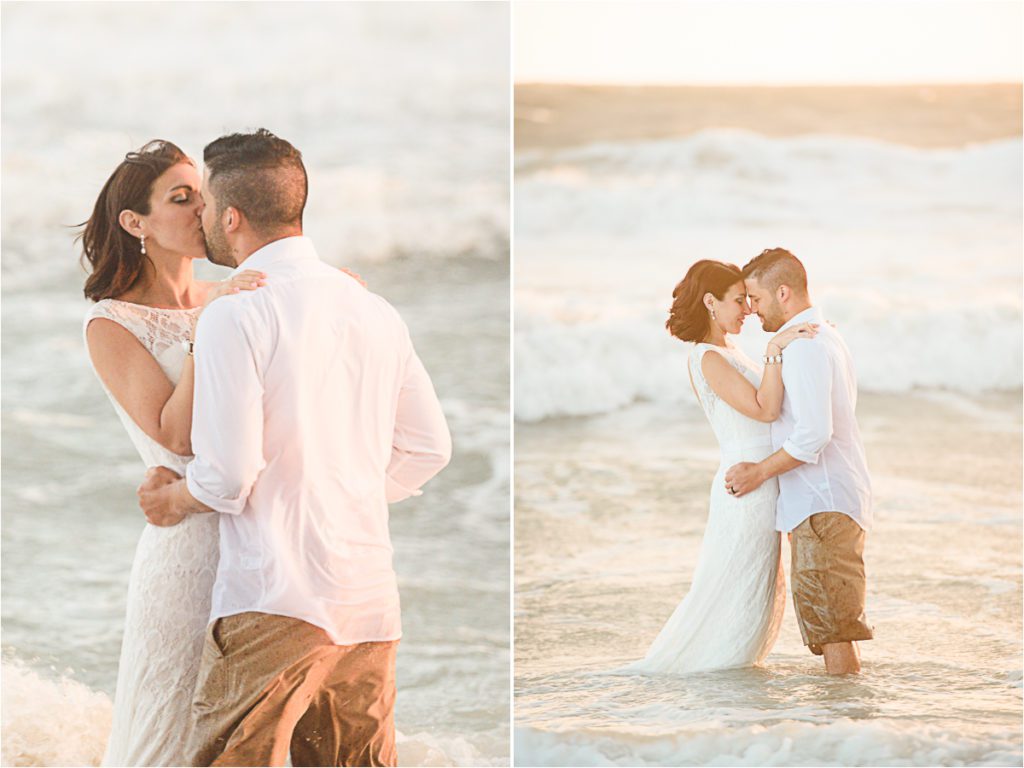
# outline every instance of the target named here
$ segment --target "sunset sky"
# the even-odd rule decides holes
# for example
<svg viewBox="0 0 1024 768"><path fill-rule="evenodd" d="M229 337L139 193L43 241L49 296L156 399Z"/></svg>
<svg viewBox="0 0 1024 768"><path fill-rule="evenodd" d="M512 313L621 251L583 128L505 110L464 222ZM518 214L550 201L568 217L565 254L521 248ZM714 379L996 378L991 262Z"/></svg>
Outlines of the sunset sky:
<svg viewBox="0 0 1024 768"><path fill-rule="evenodd" d="M513 4L515 72L517 82L744 84L869 84L1020 82L1022 78L1022 1L1014 0L683 0L664 2L580 2L521 0Z"/></svg>

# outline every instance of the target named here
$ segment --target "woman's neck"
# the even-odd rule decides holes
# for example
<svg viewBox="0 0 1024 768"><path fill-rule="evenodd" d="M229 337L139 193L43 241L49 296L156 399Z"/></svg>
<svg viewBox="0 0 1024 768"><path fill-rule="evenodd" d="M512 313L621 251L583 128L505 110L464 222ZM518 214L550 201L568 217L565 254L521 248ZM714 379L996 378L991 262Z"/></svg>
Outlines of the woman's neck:
<svg viewBox="0 0 1024 768"><path fill-rule="evenodd" d="M703 340L704 343L706 343L721 347L727 346L725 333L721 329L714 321L711 321L708 332Z"/></svg>
<svg viewBox="0 0 1024 768"><path fill-rule="evenodd" d="M188 257L151 253L150 259L144 262L143 272L135 286L121 298L137 303L164 308L181 309L197 306L202 302L198 283L194 280L192 259Z"/></svg>

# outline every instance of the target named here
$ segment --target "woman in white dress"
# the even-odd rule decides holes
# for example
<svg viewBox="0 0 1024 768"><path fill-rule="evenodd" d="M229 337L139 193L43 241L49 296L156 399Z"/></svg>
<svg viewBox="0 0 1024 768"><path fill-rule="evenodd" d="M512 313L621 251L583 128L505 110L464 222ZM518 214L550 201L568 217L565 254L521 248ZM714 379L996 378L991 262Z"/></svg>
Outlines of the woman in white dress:
<svg viewBox="0 0 1024 768"><path fill-rule="evenodd" d="M83 292L95 302L85 318L85 337L92 365L146 467L166 466L181 474L189 460L194 368L188 345L197 319L207 304L226 293L257 289L263 274L249 270L221 283L199 282L193 276L192 261L207 256L199 215L203 206L199 190L200 180L194 162L173 144L156 140L128 155L106 182L82 233L83 257L92 267ZM137 548L131 572L111 731L103 766L159 766L186 765L183 750L191 720L190 710L218 560L218 516L194 515L175 527L157 527L146 524Z"/></svg>
<svg viewBox="0 0 1024 768"><path fill-rule="evenodd" d="M674 336L695 344L688 357L691 383L719 443L722 461L712 482L708 519L691 587L656 638L644 658L625 667L628 671L685 673L757 665L767 656L778 634L785 600L780 537L774 526L778 485L774 479L739 499L730 495L723 480L726 470L740 461L758 462L772 453L769 424L778 417L782 402L781 352L793 339L815 335L815 325L803 324L778 334L768 343L766 354L772 360L762 368L729 342L728 336L739 333L749 310L741 271L733 265L703 259L692 266L675 290L667 327Z"/></svg>

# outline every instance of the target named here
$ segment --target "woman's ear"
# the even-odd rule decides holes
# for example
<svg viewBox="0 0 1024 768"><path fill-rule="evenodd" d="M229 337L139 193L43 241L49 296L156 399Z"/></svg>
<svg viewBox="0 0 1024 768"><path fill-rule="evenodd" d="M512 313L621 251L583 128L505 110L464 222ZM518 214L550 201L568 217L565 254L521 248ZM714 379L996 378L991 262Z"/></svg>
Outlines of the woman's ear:
<svg viewBox="0 0 1024 768"><path fill-rule="evenodd" d="M118 217L118 222L124 230L134 237L138 238L143 234L141 224L141 218L134 212L128 209L121 211Z"/></svg>

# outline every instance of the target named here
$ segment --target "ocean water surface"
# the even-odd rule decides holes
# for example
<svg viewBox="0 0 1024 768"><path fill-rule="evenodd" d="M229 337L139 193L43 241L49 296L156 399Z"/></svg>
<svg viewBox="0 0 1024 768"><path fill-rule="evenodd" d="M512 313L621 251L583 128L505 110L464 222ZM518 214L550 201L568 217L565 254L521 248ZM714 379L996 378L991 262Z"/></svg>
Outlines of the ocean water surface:
<svg viewBox="0 0 1024 768"><path fill-rule="evenodd" d="M718 128L686 136L518 151L515 162L515 584L515 763L527 765L1020 765L1022 760L1021 653L1022 158L1020 138L933 150L841 135L768 136ZM859 677L833 680L803 645L788 601L780 639L762 668L687 675L610 675L606 672L642 656L689 586L698 554L719 450L685 374L688 348L664 330L673 288L696 259L712 258L740 265L776 245L794 251L808 268L811 296L844 336L855 358L861 395L857 410L873 482L875 525L867 539L868 613L877 637L861 644L865 668ZM757 360L768 338L752 316L735 342Z"/></svg>

